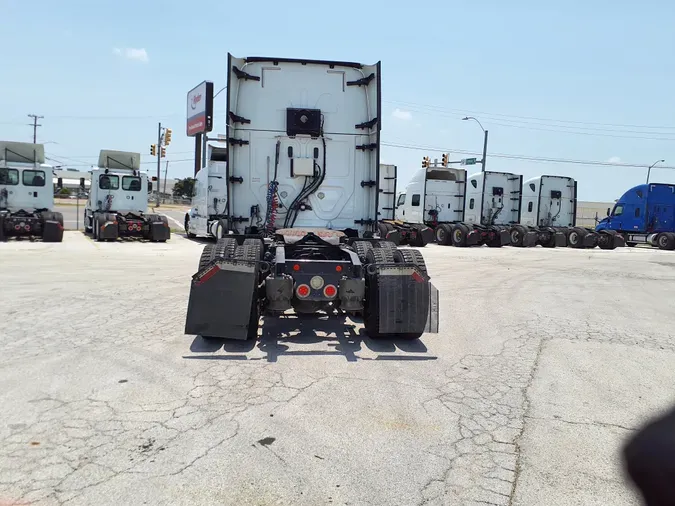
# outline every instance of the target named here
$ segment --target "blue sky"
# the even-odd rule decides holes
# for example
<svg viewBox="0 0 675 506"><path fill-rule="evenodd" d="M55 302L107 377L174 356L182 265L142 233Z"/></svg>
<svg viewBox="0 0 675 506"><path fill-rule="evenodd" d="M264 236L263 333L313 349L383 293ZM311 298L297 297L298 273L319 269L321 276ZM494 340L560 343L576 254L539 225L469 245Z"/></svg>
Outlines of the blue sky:
<svg viewBox="0 0 675 506"><path fill-rule="evenodd" d="M460 121L464 115L476 116L489 131L487 169L520 173L526 178L544 174L568 175L579 180L579 197L584 200L614 201L626 188L645 181L646 169L545 162L501 157L505 155L648 165L660 158L675 169L675 30L675 3L664 0L641 3L616 0L551 2L485 0L481 2L400 1L282 2L211 2L204 4L173 1L150 1L0 0L3 16L0 92L0 139L32 140L29 112L45 116L37 133L49 156L81 169L96 161L100 148L142 152L144 167L153 168L148 146L156 141L158 120L175 131L168 151L169 177L184 177L192 174L193 140L185 136L185 99L187 91L203 80L213 80L217 90L224 86L227 51L236 56L281 56L383 63L383 141L390 144L444 148L480 153L483 133L475 122ZM383 146L382 162L398 164L401 185L419 167L423 156L441 159L441 152ZM215 99L215 133L224 130L225 92ZM675 170L652 170L652 181L675 182ZM470 156L451 153L451 160Z"/></svg>

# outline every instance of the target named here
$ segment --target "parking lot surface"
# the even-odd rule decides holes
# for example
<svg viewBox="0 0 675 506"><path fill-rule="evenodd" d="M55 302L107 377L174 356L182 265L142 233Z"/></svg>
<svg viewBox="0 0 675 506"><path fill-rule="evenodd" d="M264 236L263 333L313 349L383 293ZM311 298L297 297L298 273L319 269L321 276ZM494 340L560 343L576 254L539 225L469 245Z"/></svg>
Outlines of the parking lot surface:
<svg viewBox="0 0 675 506"><path fill-rule="evenodd" d="M637 497L623 479L618 453L621 443L646 419L675 401L675 346L674 341L675 253L640 249L599 250L487 248L461 249L431 245L423 249L432 280L441 292L441 333L425 335L420 341L372 341L357 322L284 319L264 322L257 343L215 343L182 334L190 284L202 246L175 233L167 244L129 242L95 243L77 232L67 232L61 245L12 241L0 244L0 347L0 503L47 505L163 504L425 505L638 505Z"/></svg>

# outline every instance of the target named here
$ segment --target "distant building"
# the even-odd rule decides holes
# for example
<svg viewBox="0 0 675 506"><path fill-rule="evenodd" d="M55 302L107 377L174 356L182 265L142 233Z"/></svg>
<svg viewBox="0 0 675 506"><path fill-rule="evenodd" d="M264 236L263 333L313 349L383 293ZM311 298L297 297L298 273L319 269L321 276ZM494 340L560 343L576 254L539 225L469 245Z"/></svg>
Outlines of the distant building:
<svg viewBox="0 0 675 506"><path fill-rule="evenodd" d="M607 210L614 207L615 202L601 202L579 201L577 203L577 218L576 222L577 226L595 227L598 221L607 216Z"/></svg>

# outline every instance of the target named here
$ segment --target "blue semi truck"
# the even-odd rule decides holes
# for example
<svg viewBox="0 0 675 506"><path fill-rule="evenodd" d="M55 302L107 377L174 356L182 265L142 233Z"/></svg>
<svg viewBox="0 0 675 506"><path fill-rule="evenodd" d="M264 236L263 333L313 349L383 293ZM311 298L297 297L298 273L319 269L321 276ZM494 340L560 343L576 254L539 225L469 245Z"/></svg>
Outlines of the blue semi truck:
<svg viewBox="0 0 675 506"><path fill-rule="evenodd" d="M634 246L638 244L647 244L665 250L675 250L675 184L650 183L635 186L624 193L611 210L607 209L607 217L600 221L596 227L596 231L612 231L623 236L627 246Z"/></svg>

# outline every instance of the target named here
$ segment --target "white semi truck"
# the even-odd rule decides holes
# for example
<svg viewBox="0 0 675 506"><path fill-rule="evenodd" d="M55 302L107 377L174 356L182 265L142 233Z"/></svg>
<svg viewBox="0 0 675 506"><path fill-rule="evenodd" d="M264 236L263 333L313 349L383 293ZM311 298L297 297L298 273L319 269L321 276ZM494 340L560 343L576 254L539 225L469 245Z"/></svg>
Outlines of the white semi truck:
<svg viewBox="0 0 675 506"><path fill-rule="evenodd" d="M557 247L590 248L613 249L626 245L622 237L611 231L596 232L591 229L576 226L577 192L577 183L572 177L543 175L528 180L523 183L522 209L519 224L510 227L511 245L518 247L540 245L544 247Z"/></svg>
<svg viewBox="0 0 675 506"><path fill-rule="evenodd" d="M361 314L367 333L374 338L418 338L425 332L438 332L438 292L431 283L424 260L419 250L398 249L394 243L378 237L380 132L381 126L381 93L380 66L346 62L260 57L236 58L228 54L227 117L226 136L229 146L225 168L226 208L221 219L228 232L204 248L192 280L184 333L211 338L256 339L261 313L271 318L292 310L299 316L318 313L333 316Z"/></svg>
<svg viewBox="0 0 675 506"><path fill-rule="evenodd" d="M466 170L439 166L434 166L418 170L398 198L396 214L397 222L392 224L402 230L401 234L405 236L405 229L430 227L437 243L461 247L486 244L491 247L499 247L510 243L509 227L518 222L520 208L522 176L510 173L488 171L466 176Z"/></svg>
<svg viewBox="0 0 675 506"><path fill-rule="evenodd" d="M154 242L164 242L170 239L170 230L166 216L148 213L148 195L152 189L152 184L148 179L147 174L140 171L140 153L108 150L101 150L97 167L92 169L90 193L84 211L85 232L90 233L96 241L116 240L121 237L131 237L147 239Z"/></svg>
<svg viewBox="0 0 675 506"><path fill-rule="evenodd" d="M185 214L185 230L188 237L193 238L197 236L218 239L230 234L227 216L227 186L226 182L227 174L227 148L207 145L207 161L204 167L199 170L195 176L194 191L190 211Z"/></svg>
<svg viewBox="0 0 675 506"><path fill-rule="evenodd" d="M61 213L53 211L54 201L53 167L45 163L44 145L40 144L0 141L0 241L12 237L42 238L43 242L61 242L63 237L63 217Z"/></svg>

